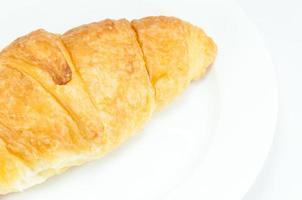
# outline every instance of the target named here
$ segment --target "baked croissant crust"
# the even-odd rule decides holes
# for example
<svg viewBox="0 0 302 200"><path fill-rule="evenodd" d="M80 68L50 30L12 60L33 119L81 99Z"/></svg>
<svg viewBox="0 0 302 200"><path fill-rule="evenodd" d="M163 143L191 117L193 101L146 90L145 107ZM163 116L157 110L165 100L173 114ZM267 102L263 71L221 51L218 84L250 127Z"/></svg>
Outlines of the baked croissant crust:
<svg viewBox="0 0 302 200"><path fill-rule="evenodd" d="M185 89L192 80L202 77L216 56L216 45L202 30L188 23L173 17L158 16L129 21L125 19L117 20L106 20L81 26L68 31L62 35L50 33L41 29L37 30L17 39L0 53L0 194L4 194L22 190L44 181L51 176L61 173L69 168L101 157L122 143L141 128L154 112L169 103Z"/></svg>

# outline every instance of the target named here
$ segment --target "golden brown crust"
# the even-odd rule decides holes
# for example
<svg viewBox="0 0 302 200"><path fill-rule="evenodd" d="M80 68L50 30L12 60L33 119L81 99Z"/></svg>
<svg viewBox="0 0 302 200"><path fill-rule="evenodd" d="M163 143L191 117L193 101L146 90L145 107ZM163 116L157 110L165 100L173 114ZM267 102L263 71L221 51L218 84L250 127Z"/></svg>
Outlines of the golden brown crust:
<svg viewBox="0 0 302 200"><path fill-rule="evenodd" d="M72 77L72 73L70 68L68 64L60 47L61 43L60 38L56 35L45 31L41 29L33 32L24 37L18 39L10 45L10 48L14 48L18 55L18 59L21 59L44 70L48 72L51 77L56 84L61 85L65 84L70 81Z"/></svg>
<svg viewBox="0 0 302 200"><path fill-rule="evenodd" d="M155 89L156 97L156 106L158 110L170 102L183 91L191 80L202 76L214 58L216 53L216 47L214 43L210 38L206 36L202 30L188 23L174 17L158 16L160 17L148 17L132 21L132 25L137 33L139 42L145 57L147 67L150 75L151 81Z"/></svg>
<svg viewBox="0 0 302 200"><path fill-rule="evenodd" d="M130 22L124 19L118 20L105 20L100 22L84 25L71 30L62 35L58 35L39 30L33 32L16 40L0 53L0 194L21 190L41 182L54 175L61 173L70 167L81 164L99 157L110 151L128 138L147 121L155 109L159 109L171 101L182 92L191 80L201 77L214 59L216 52L216 47L213 41L200 29L173 17L150 17Z"/></svg>
<svg viewBox="0 0 302 200"><path fill-rule="evenodd" d="M107 20L82 26L69 31L62 36L62 40L69 51L74 64L87 87L100 112L101 118L105 128L104 134L106 134L111 148L119 143L128 137L146 121L152 113L154 105L154 100L153 92L145 66L142 53L130 24L126 19L120 20Z"/></svg>
<svg viewBox="0 0 302 200"><path fill-rule="evenodd" d="M34 63L23 59L24 55L22 51L20 51L18 42L27 43L26 40L35 40L36 35L29 35L32 37L25 36L18 39L4 50L1 54L2 65L8 67L15 69L35 80L47 93L51 95L52 99L56 101L73 119L77 124L83 137L87 139L95 139L101 142L101 134L103 131L103 124L99 117L98 111L91 101L83 85L82 81L75 71L70 60L69 56L61 42L56 43L61 46L60 47L62 53L72 71L73 77L66 85L59 85L54 82L51 75L44 69L46 68L39 65L31 64ZM33 55L35 51L39 55L40 48L35 45L32 49Z"/></svg>
<svg viewBox="0 0 302 200"><path fill-rule="evenodd" d="M0 64L0 139L1 159L8 157L8 161L1 160L7 164L0 166L0 184L14 185L16 181L20 180L26 171L22 171L20 166L34 170L41 168L47 163L55 162L56 158L65 153L72 151L79 153L88 149L88 143L81 135L77 125L69 115L38 83L28 76L13 68ZM18 173L15 179L12 173ZM6 180L1 181L1 177ZM19 166L15 169L13 166ZM4 178L9 176L10 178Z"/></svg>

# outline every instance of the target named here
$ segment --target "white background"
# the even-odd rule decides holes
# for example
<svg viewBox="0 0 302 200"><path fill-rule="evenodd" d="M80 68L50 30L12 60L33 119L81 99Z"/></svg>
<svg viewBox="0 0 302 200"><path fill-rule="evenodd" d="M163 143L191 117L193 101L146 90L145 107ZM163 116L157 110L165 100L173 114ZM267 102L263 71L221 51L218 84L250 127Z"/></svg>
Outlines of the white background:
<svg viewBox="0 0 302 200"><path fill-rule="evenodd" d="M273 145L270 154L262 171L257 180L244 199L245 200L302 200L302 86L302 6L302 2L298 0L265 0L238 0L238 2L245 12L256 24L260 30L269 49L276 69L279 84L280 104L278 125Z"/></svg>

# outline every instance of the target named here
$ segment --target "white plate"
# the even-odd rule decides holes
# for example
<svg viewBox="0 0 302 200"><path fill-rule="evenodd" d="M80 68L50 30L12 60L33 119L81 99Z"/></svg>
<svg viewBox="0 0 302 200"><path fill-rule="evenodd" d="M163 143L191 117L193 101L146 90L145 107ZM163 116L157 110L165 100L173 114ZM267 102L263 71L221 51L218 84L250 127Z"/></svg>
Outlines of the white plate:
<svg viewBox="0 0 302 200"><path fill-rule="evenodd" d="M260 170L271 145L277 116L277 91L274 70L267 52L258 33L253 25L244 14L234 3L222 4L190 2L186 0L184 4L155 1L151 3L139 1L74 1L40 1L26 0L1 2L0 15L0 46L3 47L17 37L28 32L41 27L54 32L63 32L69 28L86 23L106 18L133 18L151 15L173 15L189 21L204 28L207 33L212 36L218 45L218 57L212 69L204 80L193 83L184 94L160 113L156 113L153 118L141 133L133 138L126 144L106 157L74 169L64 174L51 179L45 183L21 193L9 195L1 198L7 200L23 200L84 199L95 200L99 199L116 200L168 199L173 200L195 199L218 200L238 200L242 197L254 180Z"/></svg>

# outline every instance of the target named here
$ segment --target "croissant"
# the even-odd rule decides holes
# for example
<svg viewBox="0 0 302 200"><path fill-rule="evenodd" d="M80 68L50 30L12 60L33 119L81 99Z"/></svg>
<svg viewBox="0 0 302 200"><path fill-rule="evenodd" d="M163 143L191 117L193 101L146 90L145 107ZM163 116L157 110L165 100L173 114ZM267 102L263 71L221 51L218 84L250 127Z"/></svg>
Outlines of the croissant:
<svg viewBox="0 0 302 200"><path fill-rule="evenodd" d="M0 195L23 190L44 181L50 177L63 172L73 166L79 165L103 156L118 146L140 129L155 111L159 110L169 103L185 89L191 81L201 78L215 58L216 52L216 45L202 30L188 23L173 17L158 16L129 21L125 19L115 20L106 20L81 26L68 31L62 35L50 33L41 29L37 30L17 39L13 42L0 53Z"/></svg>

